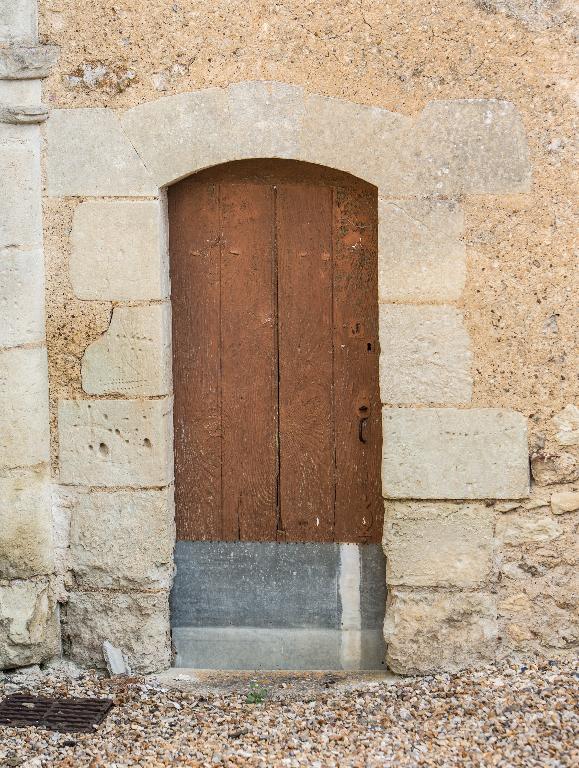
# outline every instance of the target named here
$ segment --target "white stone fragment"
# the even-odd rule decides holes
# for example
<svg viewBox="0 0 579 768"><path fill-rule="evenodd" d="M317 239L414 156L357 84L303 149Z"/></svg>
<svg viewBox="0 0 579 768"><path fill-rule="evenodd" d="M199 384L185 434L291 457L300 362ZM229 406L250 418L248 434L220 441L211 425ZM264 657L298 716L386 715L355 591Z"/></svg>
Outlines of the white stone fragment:
<svg viewBox="0 0 579 768"><path fill-rule="evenodd" d="M499 409L395 409L383 410L383 452L382 481L383 491L386 497L428 499L515 499L527 496L529 492L529 480L526 420L520 413Z"/></svg>
<svg viewBox="0 0 579 768"><path fill-rule="evenodd" d="M103 641L103 654L108 672L110 676L121 675L131 675L131 669L121 649L117 648L107 641Z"/></svg>
<svg viewBox="0 0 579 768"><path fill-rule="evenodd" d="M429 306L387 305L383 304L379 306L380 349L380 394L383 403L396 404L467 403L471 400L472 387L470 340L463 322L462 313L452 307Z"/></svg>
<svg viewBox="0 0 579 768"><path fill-rule="evenodd" d="M0 351L0 467L22 467L49 461L49 424L47 359L46 350L42 348L15 348Z"/></svg>
<svg viewBox="0 0 579 768"><path fill-rule="evenodd" d="M62 483L71 485L149 487L169 485L173 480L172 455L172 402L170 398L155 400L65 400L59 403L60 478Z"/></svg>
<svg viewBox="0 0 579 768"><path fill-rule="evenodd" d="M75 211L71 236L72 248L70 263L71 279L75 294L82 299L130 301L163 299L168 296L167 234L164 225L160 201L90 201L80 204Z"/></svg>
<svg viewBox="0 0 579 768"><path fill-rule="evenodd" d="M444 586L472 587L487 581L492 571L493 511L481 504L466 504L406 502L387 502L384 532L384 549L386 556L388 584L417 587Z"/></svg>
<svg viewBox="0 0 579 768"><path fill-rule="evenodd" d="M466 274L465 244L460 241L463 229L463 214L460 205L454 202L431 200L411 200L387 201L379 198L379 247L378 262L379 298L380 302L399 301L450 301L458 299L463 291Z"/></svg>
<svg viewBox="0 0 579 768"><path fill-rule="evenodd" d="M44 260L42 251L21 251L17 249L8 249L0 252L0 347L10 347L43 341L45 333L44 312Z"/></svg>
<svg viewBox="0 0 579 768"><path fill-rule="evenodd" d="M131 396L149 396L170 394L171 390L171 328L170 305L165 303L138 307L116 307L113 311L111 322L107 331L87 348L82 361L82 387L88 394L123 394Z"/></svg>
<svg viewBox="0 0 579 768"><path fill-rule="evenodd" d="M158 194L158 189L151 176L123 131L118 117L111 109L76 109L54 110L47 124L47 160L48 194L52 196L151 196Z"/></svg>
<svg viewBox="0 0 579 768"><path fill-rule="evenodd" d="M42 244L42 226L40 192L41 187L40 174L40 141L38 126L12 128L18 135L23 137L23 141L7 141L0 144L0 249L14 247L29 249Z"/></svg>

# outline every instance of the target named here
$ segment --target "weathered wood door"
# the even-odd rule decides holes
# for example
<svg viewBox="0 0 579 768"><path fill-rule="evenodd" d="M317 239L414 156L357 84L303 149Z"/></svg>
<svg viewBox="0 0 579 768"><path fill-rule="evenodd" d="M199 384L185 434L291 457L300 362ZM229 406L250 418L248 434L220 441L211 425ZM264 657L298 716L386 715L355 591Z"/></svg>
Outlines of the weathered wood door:
<svg viewBox="0 0 579 768"><path fill-rule="evenodd" d="M176 184L169 192L171 279L172 288L175 455L177 535L181 540L379 542L383 517L380 476L381 446L381 412L378 381L377 202L376 189L350 176L304 163L265 160L235 162L196 174Z"/></svg>

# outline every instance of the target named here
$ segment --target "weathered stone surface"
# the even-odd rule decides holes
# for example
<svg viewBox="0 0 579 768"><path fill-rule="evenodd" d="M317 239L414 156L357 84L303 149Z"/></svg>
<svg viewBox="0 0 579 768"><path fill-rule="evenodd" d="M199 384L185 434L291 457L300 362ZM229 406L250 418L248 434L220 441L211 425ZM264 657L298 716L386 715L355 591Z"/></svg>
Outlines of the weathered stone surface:
<svg viewBox="0 0 579 768"><path fill-rule="evenodd" d="M379 254L378 263L379 285L379 300L383 302L396 301L451 301L459 298L464 287L466 272L465 246L460 240L464 224L462 208L457 202L434 200L407 200L387 201L379 198Z"/></svg>
<svg viewBox="0 0 579 768"><path fill-rule="evenodd" d="M10 105L12 106L0 106L0 123L5 123L17 125L29 125L38 124L46 121L48 114L48 109L42 106Z"/></svg>
<svg viewBox="0 0 579 768"><path fill-rule="evenodd" d="M534 481L539 485L550 485L576 482L579 478L579 461L577 457L570 453L565 452L561 453L553 453L540 451L531 457L531 469Z"/></svg>
<svg viewBox="0 0 579 768"><path fill-rule="evenodd" d="M395 672L405 674L425 674L443 671L453 672L494 660L497 632L495 600L494 595L474 592L435 592L418 590L406 591L396 587L389 590L384 629L387 646L387 664Z"/></svg>
<svg viewBox="0 0 579 768"><path fill-rule="evenodd" d="M48 193L52 196L141 196L156 195L158 190L147 170L123 131L118 116L109 109L70 109L53 111L47 125L47 161Z"/></svg>
<svg viewBox="0 0 579 768"><path fill-rule="evenodd" d="M0 102L3 106L34 105L40 104L42 99L42 88L40 80L4 80L0 79Z"/></svg>
<svg viewBox="0 0 579 768"><path fill-rule="evenodd" d="M380 346L380 393L382 402L391 404L434 403L466 403L470 401L472 389L470 341L463 324L462 313L452 307L388 305L382 304L379 308Z"/></svg>
<svg viewBox="0 0 579 768"><path fill-rule="evenodd" d="M166 303L140 307L116 307L113 311L110 327L105 334L87 348L82 361L82 388L90 394L122 394L140 396L169 394L171 390L171 328L170 305Z"/></svg>
<svg viewBox="0 0 579 768"><path fill-rule="evenodd" d="M556 439L560 445L573 446L579 445L579 408L575 405L569 404L559 413L553 417L553 424L557 430Z"/></svg>
<svg viewBox="0 0 579 768"><path fill-rule="evenodd" d="M37 17L37 0L0 0L0 40L10 40L21 39L32 40L36 37Z"/></svg>
<svg viewBox="0 0 579 768"><path fill-rule="evenodd" d="M556 493L551 496L551 509L553 514L560 515L565 513L574 512L579 510L579 492L574 491L562 492Z"/></svg>
<svg viewBox="0 0 579 768"><path fill-rule="evenodd" d="M504 544L517 545L531 543L544 543L552 541L562 535L564 531L552 517L541 515L534 515L530 514L524 515L509 515L502 517L497 521L496 534L499 541Z"/></svg>
<svg viewBox="0 0 579 768"><path fill-rule="evenodd" d="M38 663L50 658L58 652L59 636L56 608L48 579L41 578L33 580L16 580L0 585L0 668L6 669Z"/></svg>
<svg viewBox="0 0 579 768"><path fill-rule="evenodd" d="M8 249L0 252L0 347L8 347L43 341L44 337L44 263L42 251L21 251L17 249Z"/></svg>
<svg viewBox="0 0 579 768"><path fill-rule="evenodd" d="M16 348L0 351L0 467L20 467L46 462L49 457L49 446L48 382L46 349L28 349Z"/></svg>
<svg viewBox="0 0 579 768"><path fill-rule="evenodd" d="M42 244L42 228L40 194L40 140L37 126L26 127L26 140L22 143L11 141L0 143L0 248L15 246L24 247Z"/></svg>
<svg viewBox="0 0 579 768"><path fill-rule="evenodd" d="M513 499L527 496L529 491L526 420L519 413L500 409L406 409L383 409L383 455L382 482L384 494L392 498L447 499L473 499L480 498Z"/></svg>
<svg viewBox="0 0 579 768"><path fill-rule="evenodd" d="M58 47L42 45L43 46L16 46L0 49L0 79L16 80L27 79L37 79L46 78L57 61L59 53Z"/></svg>
<svg viewBox="0 0 579 768"><path fill-rule="evenodd" d="M52 526L48 480L46 472L19 472L0 477L0 580L23 579L51 573L53 569Z"/></svg>
<svg viewBox="0 0 579 768"><path fill-rule="evenodd" d="M136 593L126 594L114 592L74 592L70 595L64 627L64 639L72 660L85 666L105 668L102 646L104 640L108 641L121 650L134 673L148 673L163 670L170 666L171 659L169 631L169 606L167 593Z"/></svg>
<svg viewBox="0 0 579 768"><path fill-rule="evenodd" d="M59 403L60 478L62 483L71 485L148 487L168 485L172 480L172 401L168 398L150 401L126 400L64 400Z"/></svg>
<svg viewBox="0 0 579 768"><path fill-rule="evenodd" d="M89 201L78 206L74 215L72 233L72 249L70 263L72 285L76 295L82 299L132 301L167 298L169 292L167 254L167 237L163 223L160 203L156 201L117 201L113 202Z"/></svg>
<svg viewBox="0 0 579 768"><path fill-rule="evenodd" d="M512 103L494 99L467 99L460 100L430 102L419 116L413 133L414 159L417 177L416 191L425 194L455 195L460 194L504 194L530 191L531 170L525 133L521 119Z"/></svg>
<svg viewBox="0 0 579 768"><path fill-rule="evenodd" d="M72 512L71 523L71 544L70 561L79 588L150 589L170 589L173 570L172 557L175 538L174 523L173 493L172 489L140 491L95 492L81 494Z"/></svg>
<svg viewBox="0 0 579 768"><path fill-rule="evenodd" d="M386 502L384 545L387 567L387 582L391 585L419 586L448 586L471 587L486 581L492 573L493 511L483 505L467 504L404 502Z"/></svg>

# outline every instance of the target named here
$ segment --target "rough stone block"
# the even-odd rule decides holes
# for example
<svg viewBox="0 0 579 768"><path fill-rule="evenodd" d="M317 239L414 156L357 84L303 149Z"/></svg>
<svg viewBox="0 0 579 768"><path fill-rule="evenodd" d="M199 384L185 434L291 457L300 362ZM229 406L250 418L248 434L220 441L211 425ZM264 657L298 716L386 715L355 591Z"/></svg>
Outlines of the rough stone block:
<svg viewBox="0 0 579 768"><path fill-rule="evenodd" d="M528 148L522 121L514 105L506 101L491 99L440 101L428 103L420 115L414 128L413 142L416 173L416 191L423 194L454 195L461 194L505 194L530 191L531 171Z"/></svg>
<svg viewBox="0 0 579 768"><path fill-rule="evenodd" d="M48 387L47 358L45 349L14 348L0 352L0 467L19 467L38 464L49 460L49 436Z"/></svg>
<svg viewBox="0 0 579 768"><path fill-rule="evenodd" d="M173 480L172 463L172 401L168 398L149 401L127 400L65 400L60 402L59 409L60 478L62 483L71 485L148 487L168 485Z"/></svg>
<svg viewBox="0 0 579 768"><path fill-rule="evenodd" d="M141 589L170 589L173 571L172 556L175 539L173 493L172 489L139 491L95 492L80 494L71 516L71 543L70 562L78 587L83 588Z"/></svg>
<svg viewBox="0 0 579 768"><path fill-rule="evenodd" d="M379 308L380 328L380 393L382 402L391 404L434 403L470 403L472 389L470 340L463 323L462 313L452 307L388 305L381 304Z"/></svg>
<svg viewBox="0 0 579 768"><path fill-rule="evenodd" d="M37 126L30 126L24 129L18 127L17 131L25 131L26 140L22 142L10 141L0 144L0 248L13 247L27 247L42 244L42 226L40 192L41 187L40 174L40 140Z"/></svg>
<svg viewBox="0 0 579 768"><path fill-rule="evenodd" d="M53 569L52 524L48 478L45 472L19 472L0 477L0 579L6 580L23 579L51 573Z"/></svg>
<svg viewBox="0 0 579 768"><path fill-rule="evenodd" d="M475 499L479 498L512 499L526 497L529 492L529 482L526 420L520 413L500 409L417 409L383 409L383 451L382 484L386 497L428 499Z"/></svg>
<svg viewBox="0 0 579 768"><path fill-rule="evenodd" d="M388 201L379 198L379 254L378 258L379 286L379 300L383 302L396 301L456 301L463 291L466 275L466 263L465 246L460 240L463 230L463 214L460 205L454 202L434 200L410 200Z"/></svg>
<svg viewBox="0 0 579 768"><path fill-rule="evenodd" d="M117 115L109 109L81 109L54 110L47 124L47 160L48 194L54 196L143 196L156 195L158 190L145 166L124 133Z"/></svg>
<svg viewBox="0 0 579 768"><path fill-rule="evenodd" d="M544 451L540 451L531 457L531 470L535 483L542 486L555 484L572 483L579 480L579 457L568 452L554 453Z"/></svg>
<svg viewBox="0 0 579 768"><path fill-rule="evenodd" d="M387 664L394 672L405 674L426 674L444 671L453 672L494 661L497 633L495 597L491 594L472 592L439 592L412 590L408 592L396 587L389 591L384 629L387 646Z"/></svg>
<svg viewBox="0 0 579 768"><path fill-rule="evenodd" d="M575 491L569 491L552 494L550 502L552 513L556 515L578 511L579 511L579 492Z"/></svg>
<svg viewBox="0 0 579 768"><path fill-rule="evenodd" d="M559 445L570 446L575 446L579 445L579 407L573 404L569 404L560 412L553 417L553 424L557 431L555 438Z"/></svg>
<svg viewBox="0 0 579 768"><path fill-rule="evenodd" d="M411 189L412 182L411 159L408 152L408 137L413 125L411 118L382 109L360 105L338 99L309 94L304 99L304 115L301 134L299 159L343 170L378 186L382 195L403 194Z"/></svg>
<svg viewBox="0 0 579 768"><path fill-rule="evenodd" d="M72 285L76 295L82 299L125 301L151 300L167 298L169 292L167 254L167 236L163 222L160 203L156 201L117 201L113 202L89 201L78 206L75 211L71 236L72 248L70 263Z"/></svg>
<svg viewBox="0 0 579 768"><path fill-rule="evenodd" d="M45 335L44 320L44 259L41 251L22 251L15 249L0 250L0 347L8 347L43 341Z"/></svg>
<svg viewBox="0 0 579 768"><path fill-rule="evenodd" d="M37 0L0 0L0 40L10 40L21 39L32 40L36 38L37 24Z"/></svg>
<svg viewBox="0 0 579 768"><path fill-rule="evenodd" d="M40 663L57 654L59 649L59 631L56 606L48 578L31 580L17 580L0 585L0 668L6 669Z"/></svg>
<svg viewBox="0 0 579 768"><path fill-rule="evenodd" d="M126 594L114 592L71 592L67 608L64 630L64 637L72 660L85 666L105 668L102 645L105 640L121 650L134 673L149 673L164 670L170 666L171 658L169 630L169 606L167 593L136 593Z"/></svg>
<svg viewBox="0 0 579 768"><path fill-rule="evenodd" d="M8 48L0 49L0 79L16 80L37 79L46 78L57 61L59 53L58 47L42 45L43 46L12 46Z"/></svg>
<svg viewBox="0 0 579 768"><path fill-rule="evenodd" d="M0 123L14 125L33 125L45 122L48 117L48 109L42 105L38 106L32 106L20 105L18 106L0 106Z"/></svg>
<svg viewBox="0 0 579 768"><path fill-rule="evenodd" d="M472 587L489 579L492 569L493 511L482 505L466 504L403 502L391 502L386 504L384 536L384 548L386 556L388 584L423 587L434 586L449 586Z"/></svg>
<svg viewBox="0 0 579 768"><path fill-rule="evenodd" d="M171 393L171 328L170 305L166 303L140 307L115 307L109 329L86 349L82 362L82 388L90 394L123 394L135 396L151 396Z"/></svg>
<svg viewBox="0 0 579 768"><path fill-rule="evenodd" d="M552 541L563 535L564 529L551 516L527 514L527 515L510 514L501 517L497 522L496 535L500 543L512 545L533 544L540 544Z"/></svg>

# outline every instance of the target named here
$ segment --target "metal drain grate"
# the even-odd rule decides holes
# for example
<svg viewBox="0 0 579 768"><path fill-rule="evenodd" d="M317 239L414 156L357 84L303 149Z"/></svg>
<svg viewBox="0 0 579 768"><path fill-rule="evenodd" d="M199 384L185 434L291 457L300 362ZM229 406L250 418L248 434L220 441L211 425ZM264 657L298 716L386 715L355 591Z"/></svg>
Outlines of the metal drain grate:
<svg viewBox="0 0 579 768"><path fill-rule="evenodd" d="M113 705L113 701L109 699L71 698L54 699L21 694L16 694L7 697L0 704L0 725L20 727L29 726L40 726L54 731L71 732L93 732L98 725L102 722Z"/></svg>

